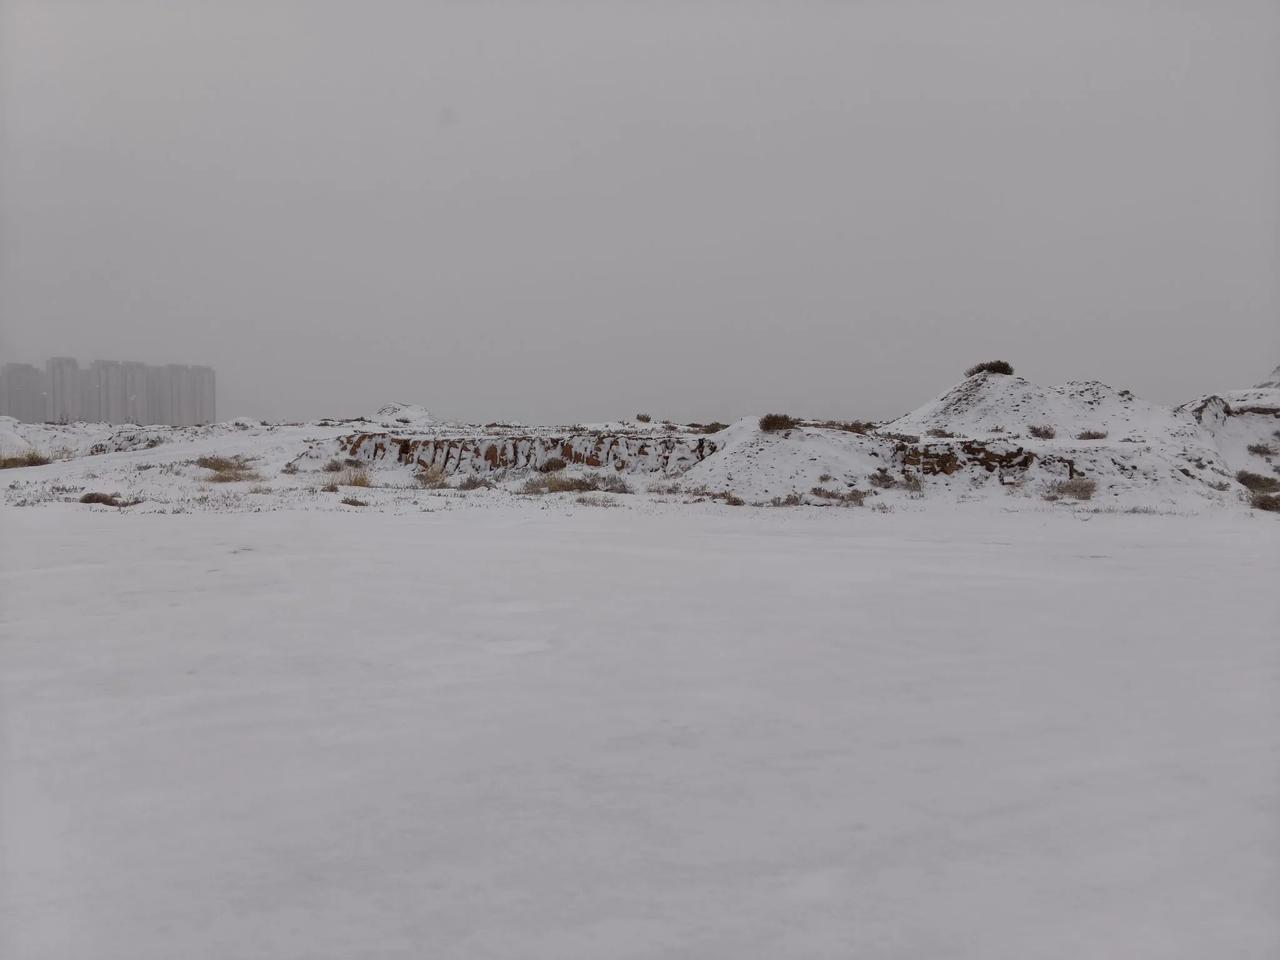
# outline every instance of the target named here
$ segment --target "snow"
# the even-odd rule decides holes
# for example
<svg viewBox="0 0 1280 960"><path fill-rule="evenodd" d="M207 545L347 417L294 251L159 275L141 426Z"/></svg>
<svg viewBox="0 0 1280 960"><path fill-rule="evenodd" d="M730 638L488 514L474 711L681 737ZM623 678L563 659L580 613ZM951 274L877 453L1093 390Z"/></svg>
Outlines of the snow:
<svg viewBox="0 0 1280 960"><path fill-rule="evenodd" d="M50 502L33 509L0 505L0 956L31 960L657 957L1272 958L1280 951L1279 611L1274 586L1280 527L1269 516L1223 511L1185 517L1016 512L966 504L921 513L680 505L657 510L550 510L502 499L483 509L351 514L298 511L166 516Z"/></svg>

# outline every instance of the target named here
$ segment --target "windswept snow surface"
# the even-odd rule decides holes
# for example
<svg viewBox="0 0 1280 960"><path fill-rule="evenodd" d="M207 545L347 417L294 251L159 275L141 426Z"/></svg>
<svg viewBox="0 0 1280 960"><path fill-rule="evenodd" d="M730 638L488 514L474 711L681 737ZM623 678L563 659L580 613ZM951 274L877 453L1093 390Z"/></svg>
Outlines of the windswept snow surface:
<svg viewBox="0 0 1280 960"><path fill-rule="evenodd" d="M33 960L226 960L230 958L700 958L1275 958L1280 947L1280 660L1276 522L1233 512L1189 517L1007 513L977 506L884 516L866 510L540 511L527 506L411 514L277 513L158 516L48 503L35 510L0 506L0 956Z"/></svg>

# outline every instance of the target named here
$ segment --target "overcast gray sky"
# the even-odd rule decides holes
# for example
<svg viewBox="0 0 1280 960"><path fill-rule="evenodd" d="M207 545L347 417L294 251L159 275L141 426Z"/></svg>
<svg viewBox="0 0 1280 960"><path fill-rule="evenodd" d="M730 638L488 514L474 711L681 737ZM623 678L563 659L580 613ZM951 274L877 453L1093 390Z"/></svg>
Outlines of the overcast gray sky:
<svg viewBox="0 0 1280 960"><path fill-rule="evenodd" d="M0 358L41 361L48 354L214 364L220 376L219 413L289 418L364 411L398 398L456 417L567 421L649 412L685 419L723 419L773 408L808 415L881 417L904 412L948 387L970 361L1002 356L1039 383L1095 377L1166 402L1256 381L1280 361L1280 3L1275 0L1029 0L673 3L206 0L2 0L0 16Z"/></svg>

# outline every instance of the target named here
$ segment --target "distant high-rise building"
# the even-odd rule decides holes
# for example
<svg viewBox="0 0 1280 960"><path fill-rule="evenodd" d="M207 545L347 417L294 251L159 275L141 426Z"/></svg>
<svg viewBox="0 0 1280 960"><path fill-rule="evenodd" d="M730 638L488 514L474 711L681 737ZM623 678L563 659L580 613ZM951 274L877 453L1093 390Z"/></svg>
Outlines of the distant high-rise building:
<svg viewBox="0 0 1280 960"><path fill-rule="evenodd" d="M90 422L99 422L103 420L102 405L99 371L96 366L79 369L80 394L78 419Z"/></svg>
<svg viewBox="0 0 1280 960"><path fill-rule="evenodd" d="M195 366L191 368L195 393L195 423L200 424L206 424L216 422L216 382L214 370L207 366Z"/></svg>
<svg viewBox="0 0 1280 960"><path fill-rule="evenodd" d="M0 368L0 416L8 416L24 422L39 422L45 419L45 373L31 364L10 362Z"/></svg>
<svg viewBox="0 0 1280 960"><path fill-rule="evenodd" d="M82 387L79 365L74 358L56 357L48 360L46 364L46 419L56 422L71 422L80 418Z"/></svg>
<svg viewBox="0 0 1280 960"><path fill-rule="evenodd" d="M169 374L172 411L171 423L175 425L189 426L195 424L194 393L190 367L177 364L170 364L165 367Z"/></svg>
<svg viewBox="0 0 1280 960"><path fill-rule="evenodd" d="M172 424L172 409L168 369L162 366L148 366L147 371L147 413L146 422L152 424Z"/></svg>
<svg viewBox="0 0 1280 960"><path fill-rule="evenodd" d="M127 361L122 364L124 389L124 405L123 422L144 425L155 422L149 418L148 399L148 367L145 363Z"/></svg>
<svg viewBox="0 0 1280 960"><path fill-rule="evenodd" d="M216 420L216 376L211 367L178 365L152 366L140 362L96 360L82 368L74 358L56 357L48 360L43 371L29 364L9 362L0 367L0 414L27 422L84 420L117 423L190 425L210 423Z"/></svg>

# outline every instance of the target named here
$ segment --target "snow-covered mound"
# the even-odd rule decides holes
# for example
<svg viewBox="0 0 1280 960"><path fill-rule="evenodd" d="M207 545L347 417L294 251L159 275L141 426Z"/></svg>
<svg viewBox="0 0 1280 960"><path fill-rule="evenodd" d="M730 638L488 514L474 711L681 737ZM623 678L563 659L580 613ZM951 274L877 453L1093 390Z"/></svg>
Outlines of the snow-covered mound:
<svg viewBox="0 0 1280 960"><path fill-rule="evenodd" d="M716 499L730 505L917 507L984 499L1007 509L1131 509L1187 512L1250 504L1250 490L1236 479L1241 470L1268 478L1280 473L1280 388L1262 386L1211 396L1170 409L1094 381L1073 381L1057 387L1042 387L1019 377L981 372L916 410L884 425L797 420L787 429L764 431L754 416L723 429L633 420L564 427L535 427L510 423L468 424L441 420L422 407L401 403L386 405L370 416L275 425L245 418L200 427L29 424L0 417L0 454L13 458L34 451L56 462L5 470L3 500L21 506L79 499L83 493L110 493L151 511L372 508L410 511L466 502L469 506L550 492L560 504L591 490L634 504ZM554 484L530 480L550 473L562 478Z"/></svg>
<svg viewBox="0 0 1280 960"><path fill-rule="evenodd" d="M1255 388L1262 389L1271 389L1280 390L1280 365L1278 365L1267 378L1257 384Z"/></svg>
<svg viewBox="0 0 1280 960"><path fill-rule="evenodd" d="M1203 397L1177 409L1194 418L1211 436L1218 452L1231 472L1246 471L1266 476L1280 473L1280 367L1256 387Z"/></svg>
<svg viewBox="0 0 1280 960"><path fill-rule="evenodd" d="M1072 381L1057 387L1042 387L1020 377L983 372L965 379L947 392L913 412L882 426L879 432L920 435L947 433L960 437L1030 437L1032 428L1052 430L1057 438L1070 439L1085 433L1105 433L1113 441L1177 444L1196 441L1197 425L1188 417L1172 409L1141 400L1128 390L1117 390L1097 381Z"/></svg>

